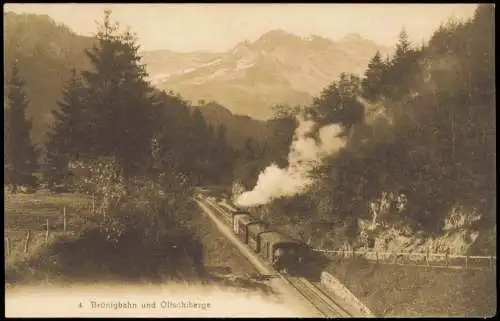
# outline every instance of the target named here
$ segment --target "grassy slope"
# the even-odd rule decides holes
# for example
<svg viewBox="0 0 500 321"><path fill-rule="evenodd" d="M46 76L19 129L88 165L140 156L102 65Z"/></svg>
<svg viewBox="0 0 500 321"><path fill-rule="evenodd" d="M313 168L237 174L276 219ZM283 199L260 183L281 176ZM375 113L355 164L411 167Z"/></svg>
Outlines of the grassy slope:
<svg viewBox="0 0 500 321"><path fill-rule="evenodd" d="M14 214L29 214L33 215L52 214L62 213L63 208L65 207L68 214L74 213L89 209L91 205L90 201L86 196L70 193L56 194L52 194L45 190L40 190L32 194L27 194L19 193L14 195L4 193L4 197L5 215Z"/></svg>
<svg viewBox="0 0 500 321"><path fill-rule="evenodd" d="M343 262L332 262L327 270L335 276L377 315L396 316L492 316L496 313L496 271L474 271L452 270L390 265L378 265L361 261Z"/></svg>
<svg viewBox="0 0 500 321"><path fill-rule="evenodd" d="M225 287L244 288L251 290L260 290L265 292L269 290L265 284L253 281L248 277L257 272L248 260L231 244L225 239L211 220L200 212L193 223L193 227L203 242L205 263L210 279L215 283ZM32 231L29 252L25 259L23 252L26 231L7 230L7 234L11 243L11 254L6 260L6 279L7 283L23 284L43 281L58 282L63 281L68 282L73 277L61 275L52 272L56 267L49 257L43 257L48 254L44 249L47 245L51 246L62 241L70 243L87 241L74 239L78 236L65 236L60 233L52 233L48 242L44 242L45 234L41 231ZM38 192L34 194L19 194L5 201L6 207L6 221L9 214L18 213L43 214L59 211L62 206L67 206L68 211L76 212L75 201L85 202L79 196L72 194L51 195L43 192ZM105 276L101 275L107 281L113 280L112 275ZM96 275L96 282L100 276ZM32 263L26 264L26 260Z"/></svg>
<svg viewBox="0 0 500 321"><path fill-rule="evenodd" d="M30 227L31 231L30 241L28 249L30 254L36 252L45 242L45 228L41 228L46 218L62 219L63 208L66 207L66 211L68 215L68 222L75 223L73 214L77 214L87 211L89 206L89 202L84 196L80 195L67 193L56 195L48 192L43 189L32 194L24 194L20 193L13 195L4 193L4 245L7 246L5 238L9 238L10 248L10 254L6 261L11 262L19 259L23 256L25 243L27 232L26 228ZM49 242L60 235L62 233L51 233ZM41 218L38 220L33 220L37 216ZM18 217L25 214L28 217ZM71 223L68 227L74 227ZM31 225L28 223L36 223Z"/></svg>

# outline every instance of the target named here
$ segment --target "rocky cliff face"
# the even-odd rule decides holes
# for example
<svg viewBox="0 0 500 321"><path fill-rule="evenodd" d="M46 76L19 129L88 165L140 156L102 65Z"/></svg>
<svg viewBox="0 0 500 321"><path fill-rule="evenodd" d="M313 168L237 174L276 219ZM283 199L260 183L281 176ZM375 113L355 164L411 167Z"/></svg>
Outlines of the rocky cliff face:
<svg viewBox="0 0 500 321"><path fill-rule="evenodd" d="M402 252L417 252L448 253L454 255L466 255L479 237L479 232L474 225L482 217L475 209L470 209L457 204L446 217L442 231L439 235L431 236L420 231L415 231L405 222L404 217L393 219L397 214L403 212L407 204L405 195L383 192L379 199L372 201L370 210L371 218L364 220L358 220L359 238L362 249L391 252L395 251ZM371 237L372 247L368 244ZM392 208L389 204L396 204Z"/></svg>

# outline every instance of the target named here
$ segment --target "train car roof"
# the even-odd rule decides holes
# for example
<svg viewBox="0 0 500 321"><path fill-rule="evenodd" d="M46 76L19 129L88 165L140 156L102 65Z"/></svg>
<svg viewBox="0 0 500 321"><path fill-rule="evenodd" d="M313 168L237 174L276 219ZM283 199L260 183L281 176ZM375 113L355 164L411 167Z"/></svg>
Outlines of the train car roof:
<svg viewBox="0 0 500 321"><path fill-rule="evenodd" d="M253 221L248 224L248 228L249 232L257 233L265 230L267 227L265 223L261 221L257 220L255 221Z"/></svg>
<svg viewBox="0 0 500 321"><path fill-rule="evenodd" d="M279 243L293 243L300 244L299 242L292 239L291 238L280 233L275 231L269 231L261 233L261 239L266 240L274 244Z"/></svg>
<svg viewBox="0 0 500 321"><path fill-rule="evenodd" d="M248 216L251 214L247 213L243 213L244 212L240 213L233 213L233 217L239 216L246 217L244 216Z"/></svg>
<svg viewBox="0 0 500 321"><path fill-rule="evenodd" d="M245 214L249 215L250 213L248 211L240 210L235 210L237 211L232 211L232 213L231 213L233 216L238 215Z"/></svg>
<svg viewBox="0 0 500 321"><path fill-rule="evenodd" d="M240 217L239 217L238 221L246 225L247 225L256 221L257 221L257 220L253 218L253 217L248 214Z"/></svg>

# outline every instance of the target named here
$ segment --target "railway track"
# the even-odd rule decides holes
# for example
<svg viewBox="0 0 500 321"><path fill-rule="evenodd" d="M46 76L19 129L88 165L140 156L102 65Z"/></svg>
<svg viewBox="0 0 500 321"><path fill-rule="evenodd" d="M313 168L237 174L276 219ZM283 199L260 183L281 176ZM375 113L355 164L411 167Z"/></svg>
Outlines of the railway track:
<svg viewBox="0 0 500 321"><path fill-rule="evenodd" d="M302 277L298 277L284 276L284 277L288 282L290 284L301 293L302 296L314 305L319 312L326 317L341 317L350 316L350 314L343 309L329 297L320 289L311 283L306 279Z"/></svg>
<svg viewBox="0 0 500 321"><path fill-rule="evenodd" d="M290 276L274 271L277 276L284 280L287 284L293 288L320 313L323 317L349 317L353 316L335 302L319 288L303 277ZM224 222L231 226L232 224L232 219L229 211L213 201L200 198L198 199L206 204L215 211Z"/></svg>

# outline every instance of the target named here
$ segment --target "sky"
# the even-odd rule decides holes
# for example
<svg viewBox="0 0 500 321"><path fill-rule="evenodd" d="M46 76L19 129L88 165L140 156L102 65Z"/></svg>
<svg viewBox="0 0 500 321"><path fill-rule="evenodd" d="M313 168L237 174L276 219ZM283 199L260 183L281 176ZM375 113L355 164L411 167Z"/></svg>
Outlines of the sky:
<svg viewBox="0 0 500 321"><path fill-rule="evenodd" d="M104 9L111 8L113 19L130 27L138 35L142 50L151 50L166 49L183 52L200 51L210 51L219 52L228 50L243 40L254 41L267 31L274 29L282 29L298 36L307 36L313 34L337 40L349 33L356 33L381 45L393 46L396 42L399 33L403 27L408 31L411 41L418 44L428 39L441 23L447 21L450 17L467 18L473 15L476 4L30 4L16 4L10 3L4 5L4 10L19 13L47 14L56 21L67 25L75 32L82 35L92 35L96 28L95 21L102 18Z"/></svg>

